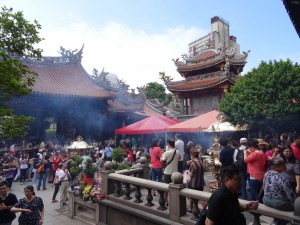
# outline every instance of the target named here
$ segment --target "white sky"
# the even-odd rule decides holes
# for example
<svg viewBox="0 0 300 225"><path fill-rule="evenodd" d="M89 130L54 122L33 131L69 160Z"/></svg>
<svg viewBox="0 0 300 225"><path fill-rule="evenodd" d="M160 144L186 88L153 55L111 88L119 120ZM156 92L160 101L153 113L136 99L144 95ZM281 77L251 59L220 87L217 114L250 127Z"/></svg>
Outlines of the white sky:
<svg viewBox="0 0 300 225"><path fill-rule="evenodd" d="M182 53L187 53L189 43L211 32L210 19L214 16L220 16L230 23L230 35L237 36L237 41L240 45L241 52L251 50L244 71L245 73L258 66L261 60L267 61L291 58L295 62L300 62L300 41L287 13L282 1L264 0L239 1L235 0L191 0L187 1L179 0L85 0L44 1L38 0L1 0L0 6L14 7L14 11L23 11L25 18L31 21L35 19L42 25L41 36L46 39L38 46L44 49L44 56L58 56L59 47L62 46L66 49L80 49L84 45L82 64L90 75L94 67L100 72L104 66L106 72L114 73L133 88L155 81L162 83L159 79L159 72L164 72L178 80L182 79L178 73L172 59L181 58Z"/></svg>

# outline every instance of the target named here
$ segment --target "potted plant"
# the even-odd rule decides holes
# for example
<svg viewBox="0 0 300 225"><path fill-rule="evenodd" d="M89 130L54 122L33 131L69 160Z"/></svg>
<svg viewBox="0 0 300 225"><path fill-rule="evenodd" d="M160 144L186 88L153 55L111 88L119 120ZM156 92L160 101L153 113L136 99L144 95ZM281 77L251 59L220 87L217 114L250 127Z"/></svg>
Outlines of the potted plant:
<svg viewBox="0 0 300 225"><path fill-rule="evenodd" d="M82 170L82 164L81 166L82 160L82 158L81 157L77 157L73 159L73 161L69 164L71 165L70 169L71 181L71 190L74 190L74 187L80 185L80 174Z"/></svg>
<svg viewBox="0 0 300 225"><path fill-rule="evenodd" d="M116 162L116 167L113 169L117 169L118 165L123 162L124 158L124 150L121 148L115 148L112 152L112 160Z"/></svg>
<svg viewBox="0 0 300 225"><path fill-rule="evenodd" d="M96 172L97 168L93 166L93 162L92 159L87 159L85 162L85 168L83 170L84 175L88 178L89 178L93 179L94 177L94 173Z"/></svg>

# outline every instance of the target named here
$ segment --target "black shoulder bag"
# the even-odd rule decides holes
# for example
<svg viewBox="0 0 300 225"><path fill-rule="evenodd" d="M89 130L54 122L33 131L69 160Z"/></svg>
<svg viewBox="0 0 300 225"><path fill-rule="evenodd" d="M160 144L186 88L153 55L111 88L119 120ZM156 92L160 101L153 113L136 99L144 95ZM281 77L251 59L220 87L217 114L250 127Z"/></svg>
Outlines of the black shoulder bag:
<svg viewBox="0 0 300 225"><path fill-rule="evenodd" d="M174 149L174 153L172 158L168 163L164 162L163 163L163 167L165 167L169 165L173 160L176 154L176 149Z"/></svg>
<svg viewBox="0 0 300 225"><path fill-rule="evenodd" d="M205 225L206 218L207 214L207 208L206 210L209 201L209 199L206 205L201 211L199 215L199 218L196 224L194 225Z"/></svg>

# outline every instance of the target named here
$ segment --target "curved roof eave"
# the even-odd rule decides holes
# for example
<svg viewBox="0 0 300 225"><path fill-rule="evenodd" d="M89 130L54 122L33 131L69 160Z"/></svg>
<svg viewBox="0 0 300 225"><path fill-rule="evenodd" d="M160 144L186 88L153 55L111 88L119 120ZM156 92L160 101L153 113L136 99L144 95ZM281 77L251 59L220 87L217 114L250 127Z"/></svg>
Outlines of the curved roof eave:
<svg viewBox="0 0 300 225"><path fill-rule="evenodd" d="M219 85L227 81L228 81L233 84L236 83L230 79L226 78L227 79L222 79L221 81L214 83L211 84L203 87L190 88L180 89L172 88L168 87L168 90L172 92L172 91L175 92L181 92L192 91L203 90L208 89L215 86Z"/></svg>

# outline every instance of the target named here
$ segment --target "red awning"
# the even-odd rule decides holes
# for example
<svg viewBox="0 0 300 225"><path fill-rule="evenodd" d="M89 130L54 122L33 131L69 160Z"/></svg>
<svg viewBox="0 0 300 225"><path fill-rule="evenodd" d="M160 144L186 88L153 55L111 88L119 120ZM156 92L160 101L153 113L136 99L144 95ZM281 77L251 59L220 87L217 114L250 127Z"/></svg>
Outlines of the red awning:
<svg viewBox="0 0 300 225"><path fill-rule="evenodd" d="M218 121L217 116L219 115L219 111L214 110L214 111L209 112L196 117L177 124L169 126L167 129L167 132L200 132L207 129L211 124L216 122Z"/></svg>
<svg viewBox="0 0 300 225"><path fill-rule="evenodd" d="M147 134L165 132L167 128L168 127L175 124L179 123L181 121L165 116L159 115L155 115L150 117L149 117L137 122L127 126L115 130L115 134Z"/></svg>

